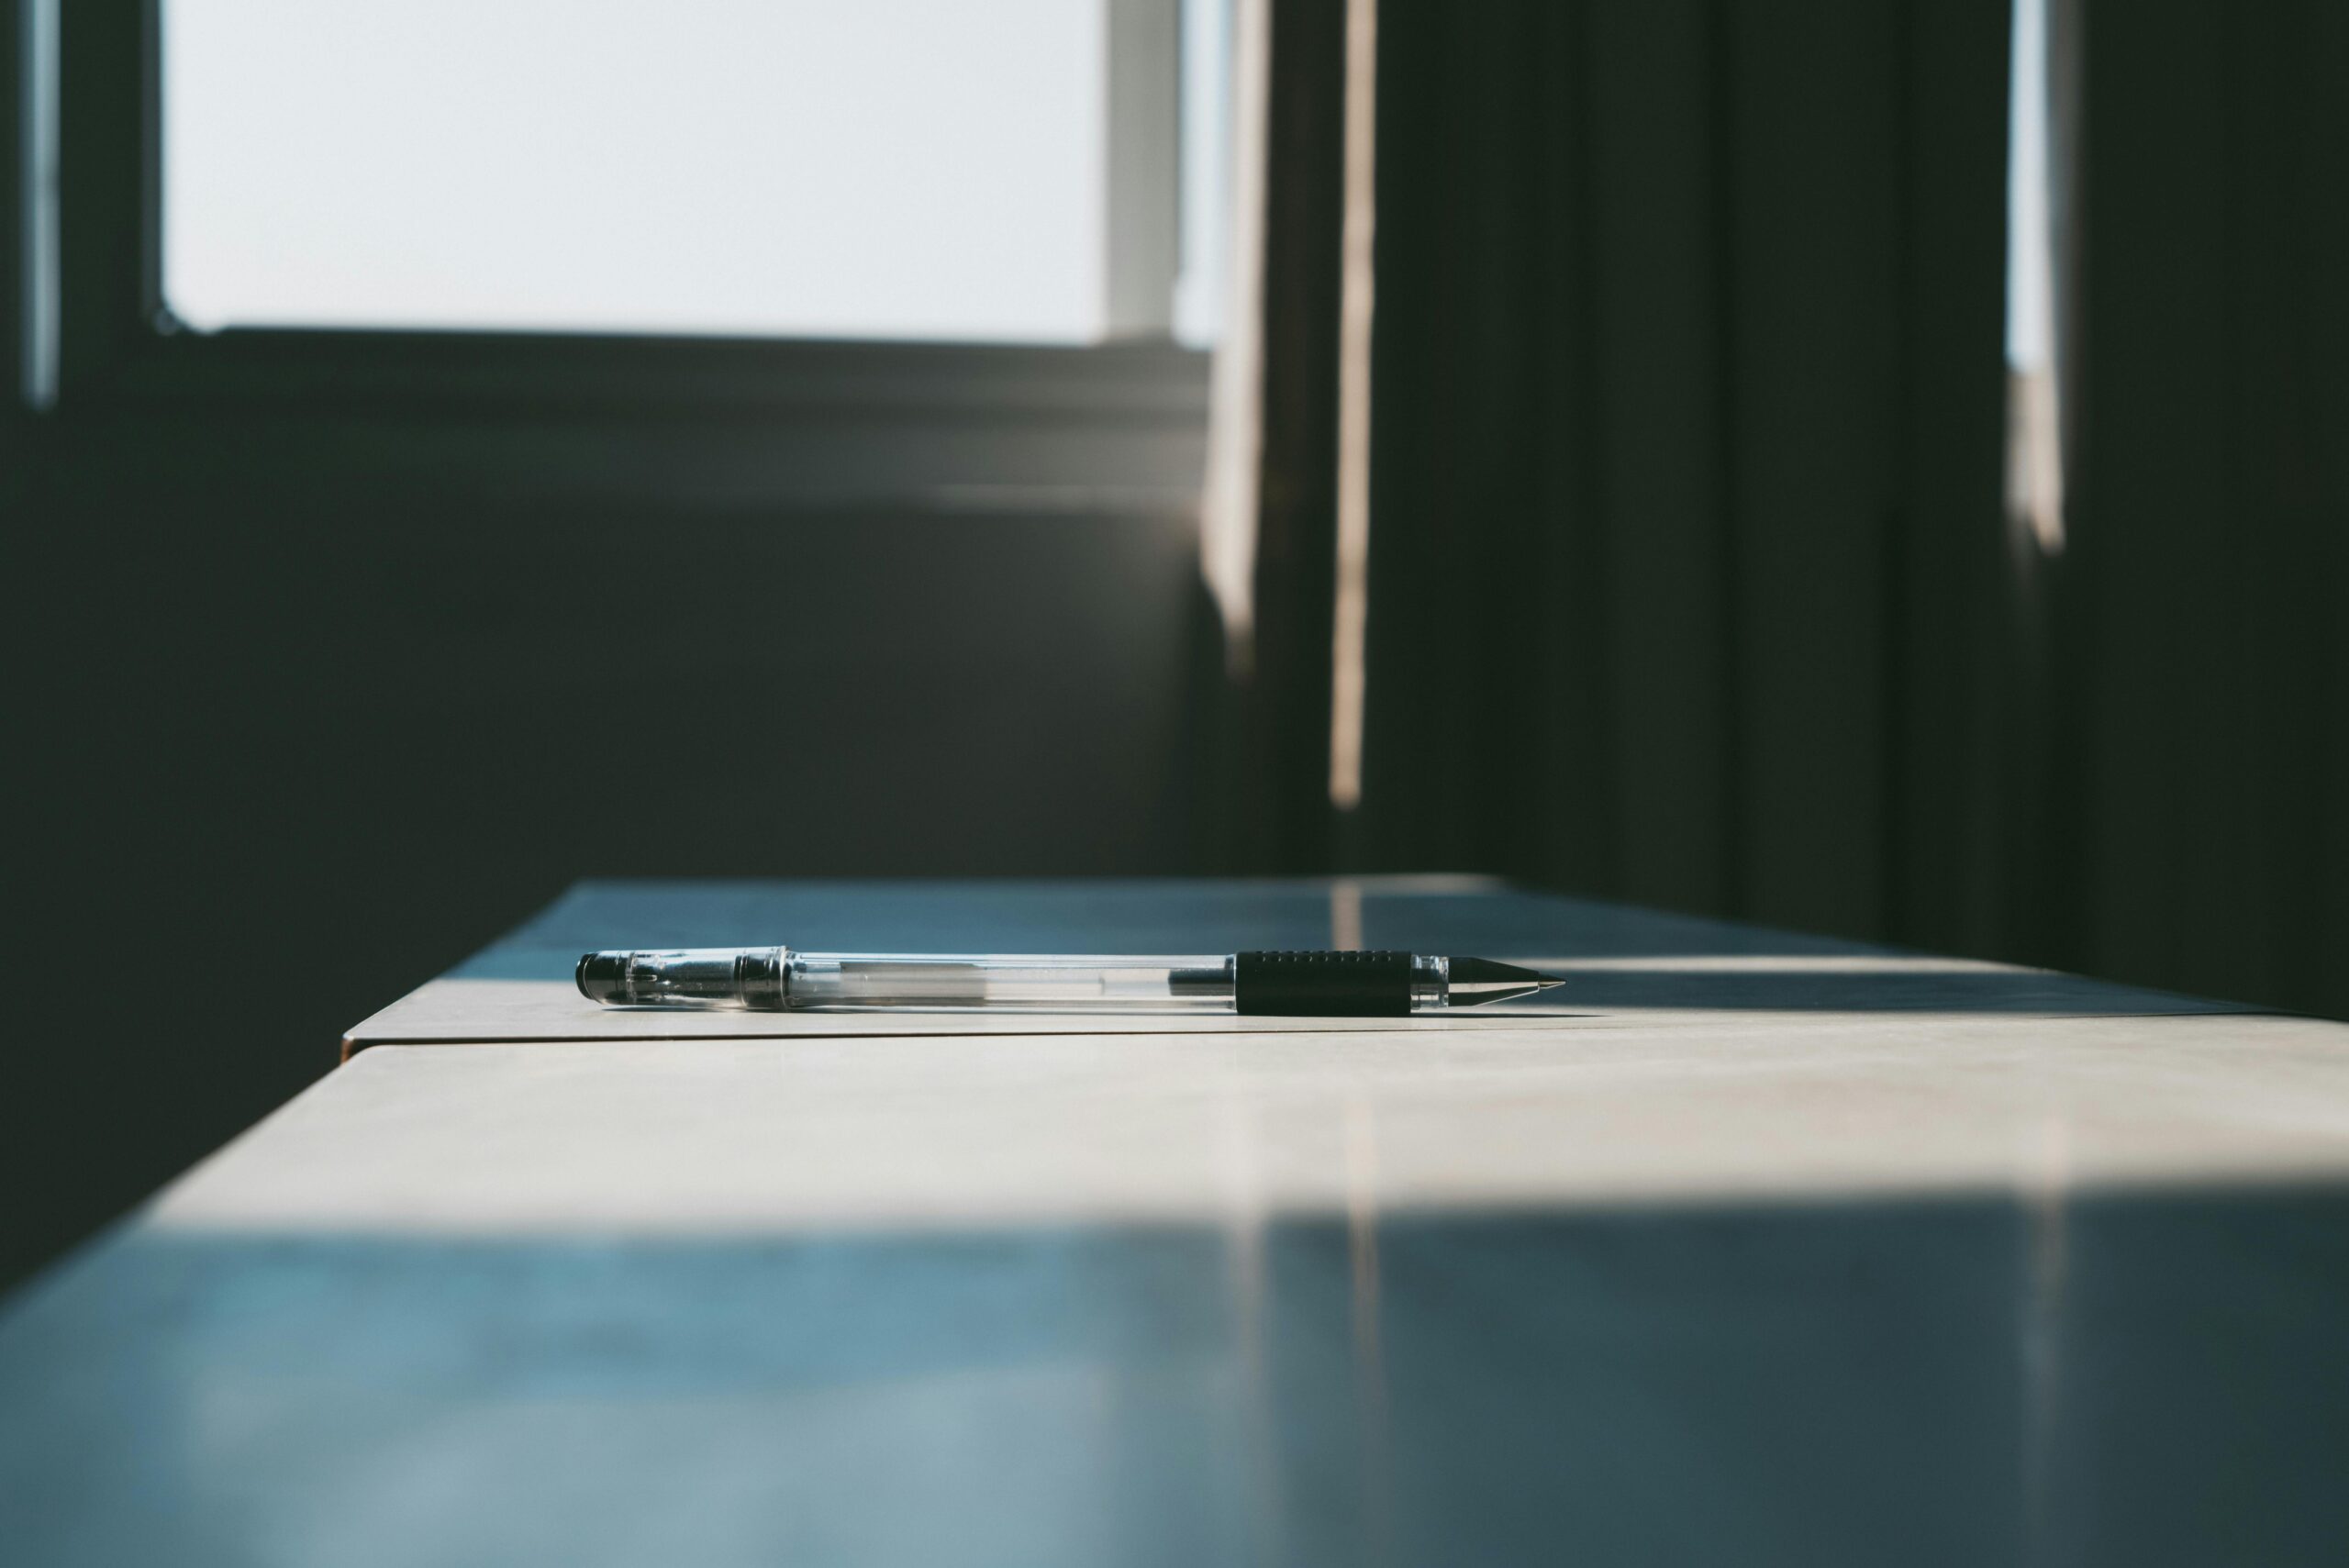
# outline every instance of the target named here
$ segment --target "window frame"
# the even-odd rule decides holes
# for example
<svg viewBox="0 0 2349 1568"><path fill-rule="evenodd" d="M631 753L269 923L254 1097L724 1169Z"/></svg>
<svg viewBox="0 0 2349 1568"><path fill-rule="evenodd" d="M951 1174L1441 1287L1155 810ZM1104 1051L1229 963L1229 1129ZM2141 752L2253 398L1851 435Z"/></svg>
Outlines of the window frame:
<svg viewBox="0 0 2349 1568"><path fill-rule="evenodd" d="M1208 355L1129 320L1130 337L1087 346L459 330L240 328L199 334L173 320L161 291L161 0L17 0L29 37L36 8L52 6L56 151L54 289L24 288L20 331L31 341L45 311L55 332L54 413L70 422L114 417L174 420L242 414L291 428L321 420L366 423L458 456L473 477L526 495L577 489L571 463L584 439L616 440L600 494L632 473L651 491L715 468L731 500L775 504L1151 512L1191 505L1204 441ZM1174 41L1173 0L1105 0L1116 55ZM1141 148L1113 123L1111 156L1135 168L1173 158L1174 139L1144 127ZM14 215L28 234L39 232L41 191L27 184ZM1111 270L1172 266L1172 259L1111 250ZM33 54L20 50L19 90L36 103ZM853 450L857 462L807 462L829 450ZM1163 167L1166 200L1174 200L1175 170ZM373 442L391 462L397 441Z"/></svg>

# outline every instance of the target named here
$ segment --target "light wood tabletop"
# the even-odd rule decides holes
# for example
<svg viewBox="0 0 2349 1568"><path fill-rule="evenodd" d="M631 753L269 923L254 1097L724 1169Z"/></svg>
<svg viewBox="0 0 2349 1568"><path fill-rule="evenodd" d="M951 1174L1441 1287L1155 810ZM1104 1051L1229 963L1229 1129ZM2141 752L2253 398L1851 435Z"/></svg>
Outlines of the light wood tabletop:
<svg viewBox="0 0 2349 1568"><path fill-rule="evenodd" d="M2349 1562L2349 1027L2050 974L1608 906L1457 877L1271 883L584 884L511 938L351 1029L347 1063L11 1303L0 1318L0 1518L10 1562ZM1477 953L1557 968L1566 988L1485 1016L1389 1020L694 1014L595 1010L566 990L582 950L765 942L852 950L1185 951L1341 945Z"/></svg>

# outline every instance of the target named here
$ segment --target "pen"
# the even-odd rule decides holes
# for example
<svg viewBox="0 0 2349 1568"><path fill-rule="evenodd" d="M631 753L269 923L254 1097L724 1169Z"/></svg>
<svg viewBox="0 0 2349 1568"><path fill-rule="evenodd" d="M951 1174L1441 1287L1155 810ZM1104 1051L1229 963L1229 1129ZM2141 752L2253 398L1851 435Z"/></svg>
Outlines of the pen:
<svg viewBox="0 0 2349 1568"><path fill-rule="evenodd" d="M763 1010L1018 1008L1075 1011L1154 1010L1294 1016L1393 1016L1481 1005L1539 993L1564 982L1510 964L1477 958L1420 955L1397 951L1259 951L1198 956L985 955L810 952L780 947L592 952L580 959L575 976L583 995L603 1005L732 1006Z"/></svg>

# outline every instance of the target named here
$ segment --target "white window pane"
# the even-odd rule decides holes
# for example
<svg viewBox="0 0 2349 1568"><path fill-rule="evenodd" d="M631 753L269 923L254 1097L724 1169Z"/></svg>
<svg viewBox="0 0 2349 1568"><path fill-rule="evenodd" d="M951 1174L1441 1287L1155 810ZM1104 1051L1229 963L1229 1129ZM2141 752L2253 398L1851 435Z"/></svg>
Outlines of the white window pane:
<svg viewBox="0 0 2349 1568"><path fill-rule="evenodd" d="M164 10L164 286L169 306L190 325L411 326L1076 342L1098 338L1103 317L1104 43L1101 0L166 0Z"/></svg>

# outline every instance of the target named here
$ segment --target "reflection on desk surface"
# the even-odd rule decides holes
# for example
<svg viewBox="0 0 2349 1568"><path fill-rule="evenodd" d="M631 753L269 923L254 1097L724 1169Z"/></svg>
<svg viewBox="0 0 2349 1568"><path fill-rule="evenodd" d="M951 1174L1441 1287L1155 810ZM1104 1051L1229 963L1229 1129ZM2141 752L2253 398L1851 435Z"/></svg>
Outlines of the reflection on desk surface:
<svg viewBox="0 0 2349 1568"><path fill-rule="evenodd" d="M381 1237L131 1229L20 1301L0 1326L0 1509L15 1564L693 1563L1546 1562L2329 1564L2349 1560L2348 1189L2092 1197L2053 1207L1992 1198L1100 1227L646 1239Z"/></svg>

